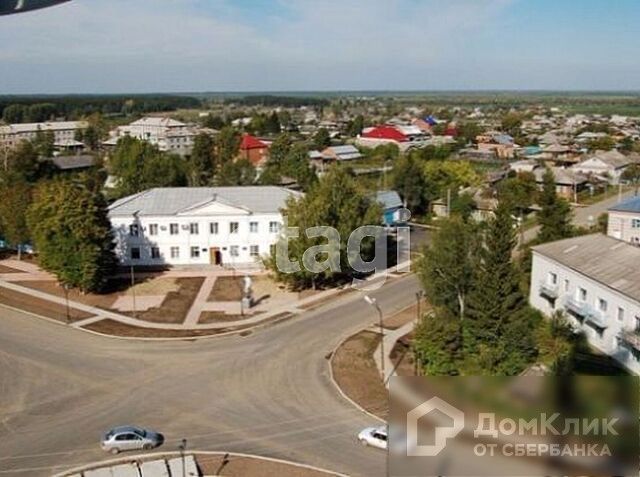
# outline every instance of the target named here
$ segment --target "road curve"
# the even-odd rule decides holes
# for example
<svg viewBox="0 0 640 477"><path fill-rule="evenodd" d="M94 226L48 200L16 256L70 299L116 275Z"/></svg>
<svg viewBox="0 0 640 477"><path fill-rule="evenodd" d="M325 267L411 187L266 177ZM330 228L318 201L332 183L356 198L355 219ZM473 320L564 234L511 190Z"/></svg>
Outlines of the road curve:
<svg viewBox="0 0 640 477"><path fill-rule="evenodd" d="M292 460L354 475L373 477L385 475L385 454L362 447L355 440L356 432L371 423L370 419L340 397L329 380L327 356L340 340L377 320L373 310L363 302L361 292L340 298L321 308L246 336L232 336L200 341L160 342L134 342L98 337L0 307L0 475L33 476L45 475L84 463L108 458L97 446L100 435L114 425L133 423L163 431L167 440L163 449L174 450L183 437L192 449L242 452ZM392 281L373 294L385 313L392 313L412 303L419 285L414 275Z"/></svg>

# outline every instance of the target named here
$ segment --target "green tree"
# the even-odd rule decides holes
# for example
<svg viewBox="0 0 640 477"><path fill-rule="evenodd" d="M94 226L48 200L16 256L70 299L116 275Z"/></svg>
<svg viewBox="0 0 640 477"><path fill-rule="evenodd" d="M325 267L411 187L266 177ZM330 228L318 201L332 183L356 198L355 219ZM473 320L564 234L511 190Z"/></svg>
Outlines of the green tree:
<svg viewBox="0 0 640 477"><path fill-rule="evenodd" d="M254 184L256 179L256 169L250 161L246 159L240 159L235 161L229 162L223 165L219 173L216 177L216 185L223 186L242 186Z"/></svg>
<svg viewBox="0 0 640 477"><path fill-rule="evenodd" d="M36 188L33 202L27 213L27 221L39 254L40 264L43 268L55 274L61 283L85 291L99 291L103 289L109 276L115 270L116 260L113 251L114 246L110 223L107 214L107 205L102 195L89 190L82 181L70 179L59 179L43 183Z"/></svg>
<svg viewBox="0 0 640 477"><path fill-rule="evenodd" d="M571 237L573 234L572 217L572 213L570 205L566 200L557 195L554 173L548 168L543 177L543 189L539 196L539 205L541 209L538 215L538 223L540 226L540 231L537 238L537 243L544 243Z"/></svg>
<svg viewBox="0 0 640 477"><path fill-rule="evenodd" d="M21 253L22 249L21 245L29 241L30 237L29 229L27 225L26 216L27 210L31 202L32 187L24 181L20 180L14 180L0 183L0 217L0 221L5 240L17 248L19 261L21 258Z"/></svg>
<svg viewBox="0 0 640 477"><path fill-rule="evenodd" d="M54 135L52 131L48 131L44 132L40 130L38 130L35 137L32 142L35 149L38 155L42 158L49 158L53 156L55 139Z"/></svg>
<svg viewBox="0 0 640 477"><path fill-rule="evenodd" d="M535 176L529 172L523 172L513 177L508 177L499 184L498 189L498 197L500 201L506 202L512 205L516 213L520 215L525 213L533 204L536 198L537 190L537 186Z"/></svg>
<svg viewBox="0 0 640 477"><path fill-rule="evenodd" d="M352 120L350 120L347 126L347 134L352 137L356 137L356 136L360 135L365 126L364 122L364 118L362 115L358 115Z"/></svg>
<svg viewBox="0 0 640 477"><path fill-rule="evenodd" d="M589 150L592 151L602 150L607 151L613 150L617 142L609 135L589 141L588 146Z"/></svg>
<svg viewBox="0 0 640 477"><path fill-rule="evenodd" d="M27 114L27 109L24 105L16 104L12 104L3 109L3 121L9 124L18 123L24 122Z"/></svg>
<svg viewBox="0 0 640 477"><path fill-rule="evenodd" d="M326 128L320 128L316 133L313 138L313 148L317 150L321 151L325 149L331 145L331 140L329 132Z"/></svg>
<svg viewBox="0 0 640 477"><path fill-rule="evenodd" d="M623 181L627 181L633 185L635 189L635 195L639 195L638 194L640 187L640 164L631 164L622 172L621 178Z"/></svg>
<svg viewBox="0 0 640 477"><path fill-rule="evenodd" d="M416 327L412 344L412 350L414 358L426 375L431 376L459 375L461 361L463 357L461 326L460 321L440 309L433 314L423 317Z"/></svg>
<svg viewBox="0 0 640 477"><path fill-rule="evenodd" d="M145 141L141 141L130 137L124 137L119 142L109 162L110 173L117 177L116 196L120 197L137 193L153 187L178 187L187 185L187 180L184 160L178 156L161 152L158 148Z"/></svg>
<svg viewBox="0 0 640 477"><path fill-rule="evenodd" d="M475 225L464 221L461 217L455 216L443 222L440 228L434 235L431 245L424 250L423 257L418 260L417 269L424 289L429 300L434 307L445 310L444 316L455 317L462 321L466 316L467 300L473 284L473 271L476 259L474 255L478 239L478 233Z"/></svg>
<svg viewBox="0 0 640 477"><path fill-rule="evenodd" d="M280 122L280 119L277 112L274 111L271 115L268 116L265 122L265 132L268 134L280 134L282 129Z"/></svg>
<svg viewBox="0 0 640 477"><path fill-rule="evenodd" d="M33 143L28 141L22 141L17 147L8 153L4 162L0 175L6 178L17 181L25 181L29 183L34 183L50 174L50 163L45 161L41 161L37 151Z"/></svg>
<svg viewBox="0 0 640 477"><path fill-rule="evenodd" d="M525 332L527 327L522 324L526 303L525 299L520 289L520 279L519 272L512 262L512 255L517 242L516 230L510 207L507 203L501 203L495 212L495 216L489 223L483 235L482 245L477 253L479 258L475 267L473 291L469 294L468 307L468 320L465 324L464 339L466 356L473 356L481 369L492 374L511 374L522 369L522 364L531 360L530 353L536 351L531 332Z"/></svg>
<svg viewBox="0 0 640 477"><path fill-rule="evenodd" d="M217 168L217 162L215 142L214 138L208 134L202 133L195 137L192 152L187 161L187 168L188 182L190 186L195 187L210 185L212 181Z"/></svg>
<svg viewBox="0 0 640 477"><path fill-rule="evenodd" d="M304 197L290 200L283 211L283 216L287 218L289 227L299 227L300 236L287 241L289 259L300 264L301 270L291 273L287 273L278 267L275 252L271 256L267 264L278 280L297 290L318 286L333 285L347 279L361 275L350 266L347 248L347 238L358 228L365 225L378 225L381 220L382 212L379 206L365 193L359 189L357 183L345 168L333 166ZM334 258L333 267L322 271L311 271L302 265L304 253L311 248L325 245L334 245L334 254L318 251L316 255L319 260ZM332 227L338 231L342 242L328 244L325 237L308 237L305 232L311 227ZM363 239L360 252L363 260L370 261L375 254L375 244L372 237ZM286 239L282 238L277 248L284 249Z"/></svg>
<svg viewBox="0 0 640 477"><path fill-rule="evenodd" d="M225 164L234 160L238 156L241 138L237 131L232 126L224 126L219 132L216 138L216 145L219 162L220 167Z"/></svg>
<svg viewBox="0 0 640 477"><path fill-rule="evenodd" d="M513 137L521 136L521 128L523 120L522 115L516 112L510 112L505 115L502 119L501 124L501 129L506 133Z"/></svg>
<svg viewBox="0 0 640 477"><path fill-rule="evenodd" d="M414 214L422 214L427 212L427 203L425 195L423 176L423 171L421 165L414 155L402 155L394 164L392 176L392 186L401 196L405 203L407 208Z"/></svg>

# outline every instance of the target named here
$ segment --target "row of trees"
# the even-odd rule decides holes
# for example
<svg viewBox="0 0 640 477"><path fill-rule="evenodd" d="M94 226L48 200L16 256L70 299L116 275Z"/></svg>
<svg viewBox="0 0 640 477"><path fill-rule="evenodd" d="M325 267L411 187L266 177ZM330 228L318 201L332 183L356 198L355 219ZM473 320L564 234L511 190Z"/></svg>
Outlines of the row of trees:
<svg viewBox="0 0 640 477"><path fill-rule="evenodd" d="M492 219L487 224L477 224L456 214L443 223L418 265L423 286L434 309L433 314L423 319L417 328L414 343L415 357L427 374L436 375L479 374L500 375L516 375L540 355L549 358L547 351L550 345L561 351L554 358L561 361L570 353L570 346L565 346L568 336L563 326L549 326L536 311L528 306L522 283L526 267L527 253L520 263L514 259L514 251L517 245L516 220L517 210L511 197L503 197ZM557 196L552 173L548 171L545 175L544 189L540 196L540 232L536 243L567 238L574 234L569 203Z"/></svg>
<svg viewBox="0 0 640 477"><path fill-rule="evenodd" d="M40 264L47 270L55 274L62 284L86 291L99 291L105 286L107 278L112 272L116 264L109 221L107 215L107 205L101 191L104 177L97 177L94 173L66 176L55 175L49 161L43 159L39 151L43 146L37 142L23 142L16 150L9 153L0 171L0 234L20 252L24 243L32 243L39 252Z"/></svg>

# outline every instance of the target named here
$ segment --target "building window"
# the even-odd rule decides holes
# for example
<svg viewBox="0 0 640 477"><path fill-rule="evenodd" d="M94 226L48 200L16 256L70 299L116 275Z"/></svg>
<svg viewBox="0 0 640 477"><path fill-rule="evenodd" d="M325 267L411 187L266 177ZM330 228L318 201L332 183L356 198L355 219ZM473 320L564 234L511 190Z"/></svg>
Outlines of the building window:
<svg viewBox="0 0 640 477"><path fill-rule="evenodd" d="M191 247L191 258L199 258L200 256L200 248L198 247Z"/></svg>
<svg viewBox="0 0 640 477"><path fill-rule="evenodd" d="M258 222L250 222L250 233L258 233Z"/></svg>
<svg viewBox="0 0 640 477"><path fill-rule="evenodd" d="M635 229L640 229L640 219L634 218L631 222L631 227Z"/></svg>
<svg viewBox="0 0 640 477"><path fill-rule="evenodd" d="M586 289L582 288L580 288L579 287L577 296L579 301L586 302L587 298L587 293Z"/></svg>
<svg viewBox="0 0 640 477"><path fill-rule="evenodd" d="M180 248L178 247L171 247L170 252L171 258L174 259L179 259L180 257Z"/></svg>
<svg viewBox="0 0 640 477"><path fill-rule="evenodd" d="M231 257L238 257L239 255L239 246L231 246L230 249L230 253Z"/></svg>
<svg viewBox="0 0 640 477"><path fill-rule="evenodd" d="M237 222L230 222L229 226L229 230L230 234L237 234L239 231L239 223Z"/></svg>
<svg viewBox="0 0 640 477"><path fill-rule="evenodd" d="M253 257L259 257L259 246L257 245L251 245L250 248L250 256Z"/></svg>
<svg viewBox="0 0 640 477"><path fill-rule="evenodd" d="M149 227L149 234L150 236L154 236L158 235L158 224L150 224Z"/></svg>
<svg viewBox="0 0 640 477"><path fill-rule="evenodd" d="M157 247L152 247L151 250L151 258L154 259L159 259L160 257L160 249Z"/></svg>
<svg viewBox="0 0 640 477"><path fill-rule="evenodd" d="M189 228L191 236L192 235L198 235L199 233L199 224L197 223L190 223Z"/></svg>
<svg viewBox="0 0 640 477"><path fill-rule="evenodd" d="M129 227L129 235L134 237L138 237L139 235L139 225L137 224L131 224Z"/></svg>
<svg viewBox="0 0 640 477"><path fill-rule="evenodd" d="M625 315L625 311L622 307L618 307L617 313L617 317L618 321L623 322L624 320Z"/></svg>
<svg viewBox="0 0 640 477"><path fill-rule="evenodd" d="M548 275L547 280L548 278L548 283L551 285L556 285L557 283L557 274L552 272L549 272Z"/></svg>
<svg viewBox="0 0 640 477"><path fill-rule="evenodd" d="M219 226L218 222L214 222L210 223L210 234L215 235L217 235L219 232Z"/></svg>
<svg viewBox="0 0 640 477"><path fill-rule="evenodd" d="M278 222L270 222L269 227L269 232L272 233L278 233L280 230L280 223Z"/></svg>
<svg viewBox="0 0 640 477"><path fill-rule="evenodd" d="M178 235L179 233L179 225L174 223L173 223L171 224L170 225L170 235Z"/></svg>
<svg viewBox="0 0 640 477"><path fill-rule="evenodd" d="M564 291L567 292L568 292L570 287L570 283L569 280L565 280L564 283Z"/></svg>
<svg viewBox="0 0 640 477"><path fill-rule="evenodd" d="M606 312L608 307L608 302L605 300L601 298L599 298L598 303L598 307L601 312Z"/></svg>
<svg viewBox="0 0 640 477"><path fill-rule="evenodd" d="M140 248L136 247L132 247L134 248L131 248L131 259L134 260L139 260L140 258Z"/></svg>
<svg viewBox="0 0 640 477"><path fill-rule="evenodd" d="M635 319L635 330L636 332L640 332L640 317L636 316Z"/></svg>

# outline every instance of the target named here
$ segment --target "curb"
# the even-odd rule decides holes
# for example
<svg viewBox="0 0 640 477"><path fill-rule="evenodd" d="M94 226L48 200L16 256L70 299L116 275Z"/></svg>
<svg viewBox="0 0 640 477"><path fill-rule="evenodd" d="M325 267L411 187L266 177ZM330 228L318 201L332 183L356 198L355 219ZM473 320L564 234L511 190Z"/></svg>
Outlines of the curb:
<svg viewBox="0 0 640 477"><path fill-rule="evenodd" d="M184 453L185 456L207 455L214 456L223 456L227 455L235 457L266 461L297 467L324 473L338 477L349 477L348 475L332 471L318 467L287 460L241 453L214 451L189 451ZM88 464L83 466L79 466L53 475L52 477L66 477L72 474L75 474L89 470L126 463L142 459L164 458L173 457L181 457L182 453L174 451L175 452L155 453L136 455L103 461L95 464ZM100 464L100 467L95 466Z"/></svg>
<svg viewBox="0 0 640 477"><path fill-rule="evenodd" d="M331 357L328 361L329 371L329 377L330 381L341 397L361 412L374 419L382 423L386 423L386 421L378 416L368 411L352 399L344 392L335 379L333 371L333 362L338 349L354 336L366 330L366 327L355 333L349 335L340 340L337 346L332 349L331 353Z"/></svg>
<svg viewBox="0 0 640 477"><path fill-rule="evenodd" d="M36 314L32 312L16 308L8 305L0 304L0 309L4 308L19 313L25 314L37 319L43 320L53 324L77 331L104 338L125 341L152 342L167 342L190 341L198 341L206 339L212 339L225 337L249 332L285 321L297 315L296 313L291 313L290 316L285 316L272 322L266 323L259 323L249 328L208 335L185 337L139 337L121 336L102 333L81 327L75 327L51 318Z"/></svg>

